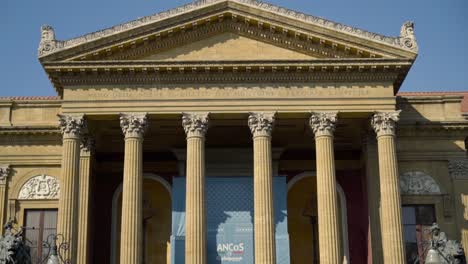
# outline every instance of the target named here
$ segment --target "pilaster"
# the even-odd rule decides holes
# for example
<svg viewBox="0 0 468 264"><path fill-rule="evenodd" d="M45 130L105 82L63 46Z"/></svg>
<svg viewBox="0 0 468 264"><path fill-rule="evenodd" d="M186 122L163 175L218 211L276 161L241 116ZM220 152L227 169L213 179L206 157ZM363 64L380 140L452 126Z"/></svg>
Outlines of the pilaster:
<svg viewBox="0 0 468 264"><path fill-rule="evenodd" d="M205 136L208 129L209 117L209 113L182 113L182 125L185 131L187 139L186 186L186 233L185 256L185 263L192 264L207 264L206 239L206 216L205 193Z"/></svg>
<svg viewBox="0 0 468 264"><path fill-rule="evenodd" d="M148 125L147 120L147 115L140 113L130 113L128 114L120 114L120 123L125 139L124 170L123 180L122 203L121 237L120 244L120 263L131 264L141 264L143 259L143 232L142 228L143 224L142 207L143 175L143 137Z"/></svg>
<svg viewBox="0 0 468 264"><path fill-rule="evenodd" d="M90 199L90 180L92 172L92 162L94 151L94 139L87 134L81 141L80 150L81 150L80 157L80 166L79 189L78 230L77 259L77 264L85 264L90 263L90 250L92 242L90 236Z"/></svg>
<svg viewBox="0 0 468 264"><path fill-rule="evenodd" d="M11 169L9 165L0 165L0 219L0 223L2 226L6 223L7 219L6 218L7 213L6 211L8 199L7 190L7 186ZM3 235L4 229L2 228L0 233Z"/></svg>
<svg viewBox="0 0 468 264"><path fill-rule="evenodd" d="M313 112L310 118L309 123L315 135L316 152L317 184L317 199L318 217L319 245L320 263L332 264L337 263L342 263L343 259L341 253L341 238L339 232L338 206L337 201L334 150L333 142L337 119L337 112Z"/></svg>
<svg viewBox="0 0 468 264"><path fill-rule="evenodd" d="M62 172L61 193L59 201L59 207L57 229L57 234L62 234L64 238L69 244L69 249L65 254L64 259L72 262L76 262L77 236L78 198L80 143L81 137L86 129L86 123L83 113L76 115L58 115L61 131L63 135L63 139Z"/></svg>
<svg viewBox="0 0 468 264"><path fill-rule="evenodd" d="M398 122L400 111L394 112L377 112L372 116L371 123L374 130L377 135L379 163L380 185L381 208L380 213L382 236L383 259L385 263L405 263L405 246L403 238L402 225L401 202L398 174L398 165L396 153L395 139L396 123Z"/></svg>
<svg viewBox="0 0 468 264"><path fill-rule="evenodd" d="M248 123L253 136L254 152L254 230L255 252L255 263L260 264L276 264L276 259L275 223L274 218L273 193L273 175L272 156L271 137L274 125L276 113L250 113Z"/></svg>

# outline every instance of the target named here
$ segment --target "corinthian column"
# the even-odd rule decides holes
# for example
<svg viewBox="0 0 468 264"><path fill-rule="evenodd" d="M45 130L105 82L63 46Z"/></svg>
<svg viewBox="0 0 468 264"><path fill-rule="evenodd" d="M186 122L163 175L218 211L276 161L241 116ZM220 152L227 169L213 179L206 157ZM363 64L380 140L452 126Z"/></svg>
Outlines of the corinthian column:
<svg viewBox="0 0 468 264"><path fill-rule="evenodd" d="M274 125L275 117L275 113L250 113L248 123L253 136L254 162L254 222L255 264L276 264L275 225L274 219L272 162L271 136Z"/></svg>
<svg viewBox="0 0 468 264"><path fill-rule="evenodd" d="M336 186L334 148L333 142L335 138L333 134L335 129L337 118L337 112L324 112L322 113L312 113L309 123L315 135L316 153L317 189L318 223L319 237L319 247L320 263L331 264L337 264L343 262L340 249L341 241L339 233L337 197Z"/></svg>
<svg viewBox="0 0 468 264"><path fill-rule="evenodd" d="M147 118L146 114L120 114L120 123L125 139L124 170L123 180L122 203L121 237L120 244L120 263L125 264L142 264L143 242L143 233L142 202L143 180L143 136L147 126Z"/></svg>
<svg viewBox="0 0 468 264"><path fill-rule="evenodd" d="M3 226L6 222L6 211L7 203L8 199L6 191L8 179L11 170L9 166L10 165L0 165L0 217L1 225ZM4 230L2 227L0 234L4 235L3 234Z"/></svg>
<svg viewBox="0 0 468 264"><path fill-rule="evenodd" d="M92 163L94 148L94 139L89 136L84 136L81 142L80 165L79 190L79 198L78 221L77 264L85 264L90 263L90 257L89 250L92 242L89 236L90 228L90 218L89 214L90 200L90 180L92 168Z"/></svg>
<svg viewBox="0 0 468 264"><path fill-rule="evenodd" d="M186 231L185 254L185 263L190 264L207 264L206 253L206 217L205 194L205 154L204 150L205 140L205 135L208 129L209 113L182 113L182 125L185 131L187 138L186 184Z"/></svg>
<svg viewBox="0 0 468 264"><path fill-rule="evenodd" d="M63 235L65 240L69 242L70 249L65 254L64 258L69 259L71 263L76 262L77 235L78 199L78 193L80 154L80 142L81 136L86 127L84 117L84 115L58 115L61 129L63 136L63 146L62 165L61 192L59 202L59 208L57 228L57 233Z"/></svg>
<svg viewBox="0 0 468 264"><path fill-rule="evenodd" d="M395 137L396 123L399 119L400 110L396 112L376 112L371 119L371 124L377 135L378 145L381 202L380 219L381 223L383 255L384 263L405 263L405 250L402 230L401 209L401 201L399 187L397 158L395 144Z"/></svg>

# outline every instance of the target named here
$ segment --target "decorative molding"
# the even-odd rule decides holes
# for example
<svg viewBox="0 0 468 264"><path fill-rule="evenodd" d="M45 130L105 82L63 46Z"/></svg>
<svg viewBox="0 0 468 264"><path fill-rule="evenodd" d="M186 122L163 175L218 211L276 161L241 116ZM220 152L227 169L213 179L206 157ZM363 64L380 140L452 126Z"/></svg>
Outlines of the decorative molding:
<svg viewBox="0 0 468 264"><path fill-rule="evenodd" d="M182 84L187 83L191 84L196 83L244 83L267 82L271 83L310 82L330 82L334 83L349 82L399 82L404 73L392 71L390 72L373 72L369 69L364 69L364 72L346 72L344 67L310 66L302 67L273 67L262 72L257 72L253 70L249 72L244 71L241 67L236 66L228 68L204 66L204 69L209 72L200 72L196 68L196 72L188 71L190 64L184 66L163 69L158 67L144 68L137 72L132 72L131 68L127 67L123 67L124 71L119 74L113 71L106 74L99 71L94 75L86 70L80 75L62 72L51 73L54 85L61 94L63 90L63 86L117 84L133 84L137 83L146 84ZM164 72L152 71L150 68L164 70ZM333 72L328 71L334 68L337 71ZM248 66L247 69L251 67L252 69L256 66ZM223 68L223 72L220 72L219 68ZM238 73L234 69L239 69ZM323 72L318 71L323 68ZM351 67L356 69L359 67Z"/></svg>
<svg viewBox="0 0 468 264"><path fill-rule="evenodd" d="M209 121L209 113L182 113L182 125L187 136L187 138L194 137L205 137L205 135L208 129Z"/></svg>
<svg viewBox="0 0 468 264"><path fill-rule="evenodd" d="M415 47L417 48L416 41L414 37L414 27L412 23L405 23L402 27L401 37L390 37L374 33L321 18L305 14L267 3L254 0L200 0L163 12L114 26L110 28L91 33L64 41L59 41L55 40L54 31L50 26L42 27L42 33L41 42L39 50L39 58L49 54L85 43L91 42L106 37L120 33L126 32L139 27L145 26L173 17L212 5L223 2L231 2L245 5L269 12L277 14L307 23L350 35L382 43L406 50L415 51Z"/></svg>
<svg viewBox="0 0 468 264"><path fill-rule="evenodd" d="M399 120L399 116L401 111L399 110L400 111L390 112L375 112L372 117L371 120L371 124L377 136L390 135L395 135L396 129L396 124Z"/></svg>
<svg viewBox="0 0 468 264"><path fill-rule="evenodd" d="M253 137L262 136L266 136L271 137L274 126L276 116L276 112L259 112L255 113L249 113L248 124L249 127L253 136Z"/></svg>
<svg viewBox="0 0 468 264"><path fill-rule="evenodd" d="M51 176L45 174L37 176L31 178L26 182L24 184L21 188L19 192L18 199L23 200L46 199L59 199L60 191L60 185L58 179L52 176Z"/></svg>
<svg viewBox="0 0 468 264"><path fill-rule="evenodd" d="M124 134L126 138L129 137L142 137L144 134L147 128L148 124L147 114L145 113L121 113L120 116L120 125Z"/></svg>
<svg viewBox="0 0 468 264"><path fill-rule="evenodd" d="M404 173L400 177L400 185L401 195L437 195L441 194L441 190L439 186L434 179L430 176L422 172L418 171L413 171Z"/></svg>
<svg viewBox="0 0 468 264"><path fill-rule="evenodd" d="M449 160L448 167L450 175L455 179L461 179L468 180L468 159L452 159L454 160Z"/></svg>
<svg viewBox="0 0 468 264"><path fill-rule="evenodd" d="M80 138L87 128L85 120L83 114L73 115L66 115L58 114L60 127L62 133L65 139L66 138Z"/></svg>
<svg viewBox="0 0 468 264"><path fill-rule="evenodd" d="M338 112L312 112L309 120L309 124L315 135L315 137L322 136L333 136L336 126Z"/></svg>
<svg viewBox="0 0 468 264"><path fill-rule="evenodd" d="M0 185L2 184L6 184L6 183L8 179L9 174L10 176L11 169L9 165L0 165Z"/></svg>

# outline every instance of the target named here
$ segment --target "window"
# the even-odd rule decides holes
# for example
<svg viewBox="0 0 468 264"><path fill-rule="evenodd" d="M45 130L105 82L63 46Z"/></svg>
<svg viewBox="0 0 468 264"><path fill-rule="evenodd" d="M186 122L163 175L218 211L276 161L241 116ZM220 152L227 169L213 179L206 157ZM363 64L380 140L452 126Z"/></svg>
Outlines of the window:
<svg viewBox="0 0 468 264"><path fill-rule="evenodd" d="M403 205L403 220L404 236L406 247L406 260L408 264L412 264L417 263L422 264L424 263L425 255L424 249L426 248L425 242L429 241L430 235L428 231L425 231L436 221L435 214L435 210L433 205Z"/></svg>
<svg viewBox="0 0 468 264"><path fill-rule="evenodd" d="M42 262L49 252L48 248L43 248L43 242L47 239L49 235L56 234L57 216L57 209L32 209L30 210L25 210L25 232L24 236L25 242L31 249L31 254L32 264L38 264Z"/></svg>

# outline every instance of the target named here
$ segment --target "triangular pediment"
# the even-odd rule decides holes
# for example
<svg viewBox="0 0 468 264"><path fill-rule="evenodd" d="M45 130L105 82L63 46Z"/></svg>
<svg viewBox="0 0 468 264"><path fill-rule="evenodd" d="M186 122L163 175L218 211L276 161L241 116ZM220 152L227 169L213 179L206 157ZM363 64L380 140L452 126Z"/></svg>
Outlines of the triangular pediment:
<svg viewBox="0 0 468 264"><path fill-rule="evenodd" d="M139 59L150 61L152 60L163 61L238 61L263 60L308 60L315 59L315 57L280 47L267 43L252 39L232 33L224 33L204 39L185 45L150 55L138 58Z"/></svg>
<svg viewBox="0 0 468 264"><path fill-rule="evenodd" d="M254 0L204 0L190 3L184 6L119 25L72 39L63 41L56 40L55 33L51 27L46 26L42 28L42 35L39 51L39 57L42 63L64 61L133 60L137 59L162 60L192 60L196 58L207 60L206 56L214 56L213 60L220 60L223 55L227 60L278 59L299 59L328 58L332 59L343 58L374 58L414 60L417 54L417 48L411 23L405 24L399 37L389 37L355 28ZM242 50L243 46L249 47L249 50ZM235 45L231 52L228 47Z"/></svg>

